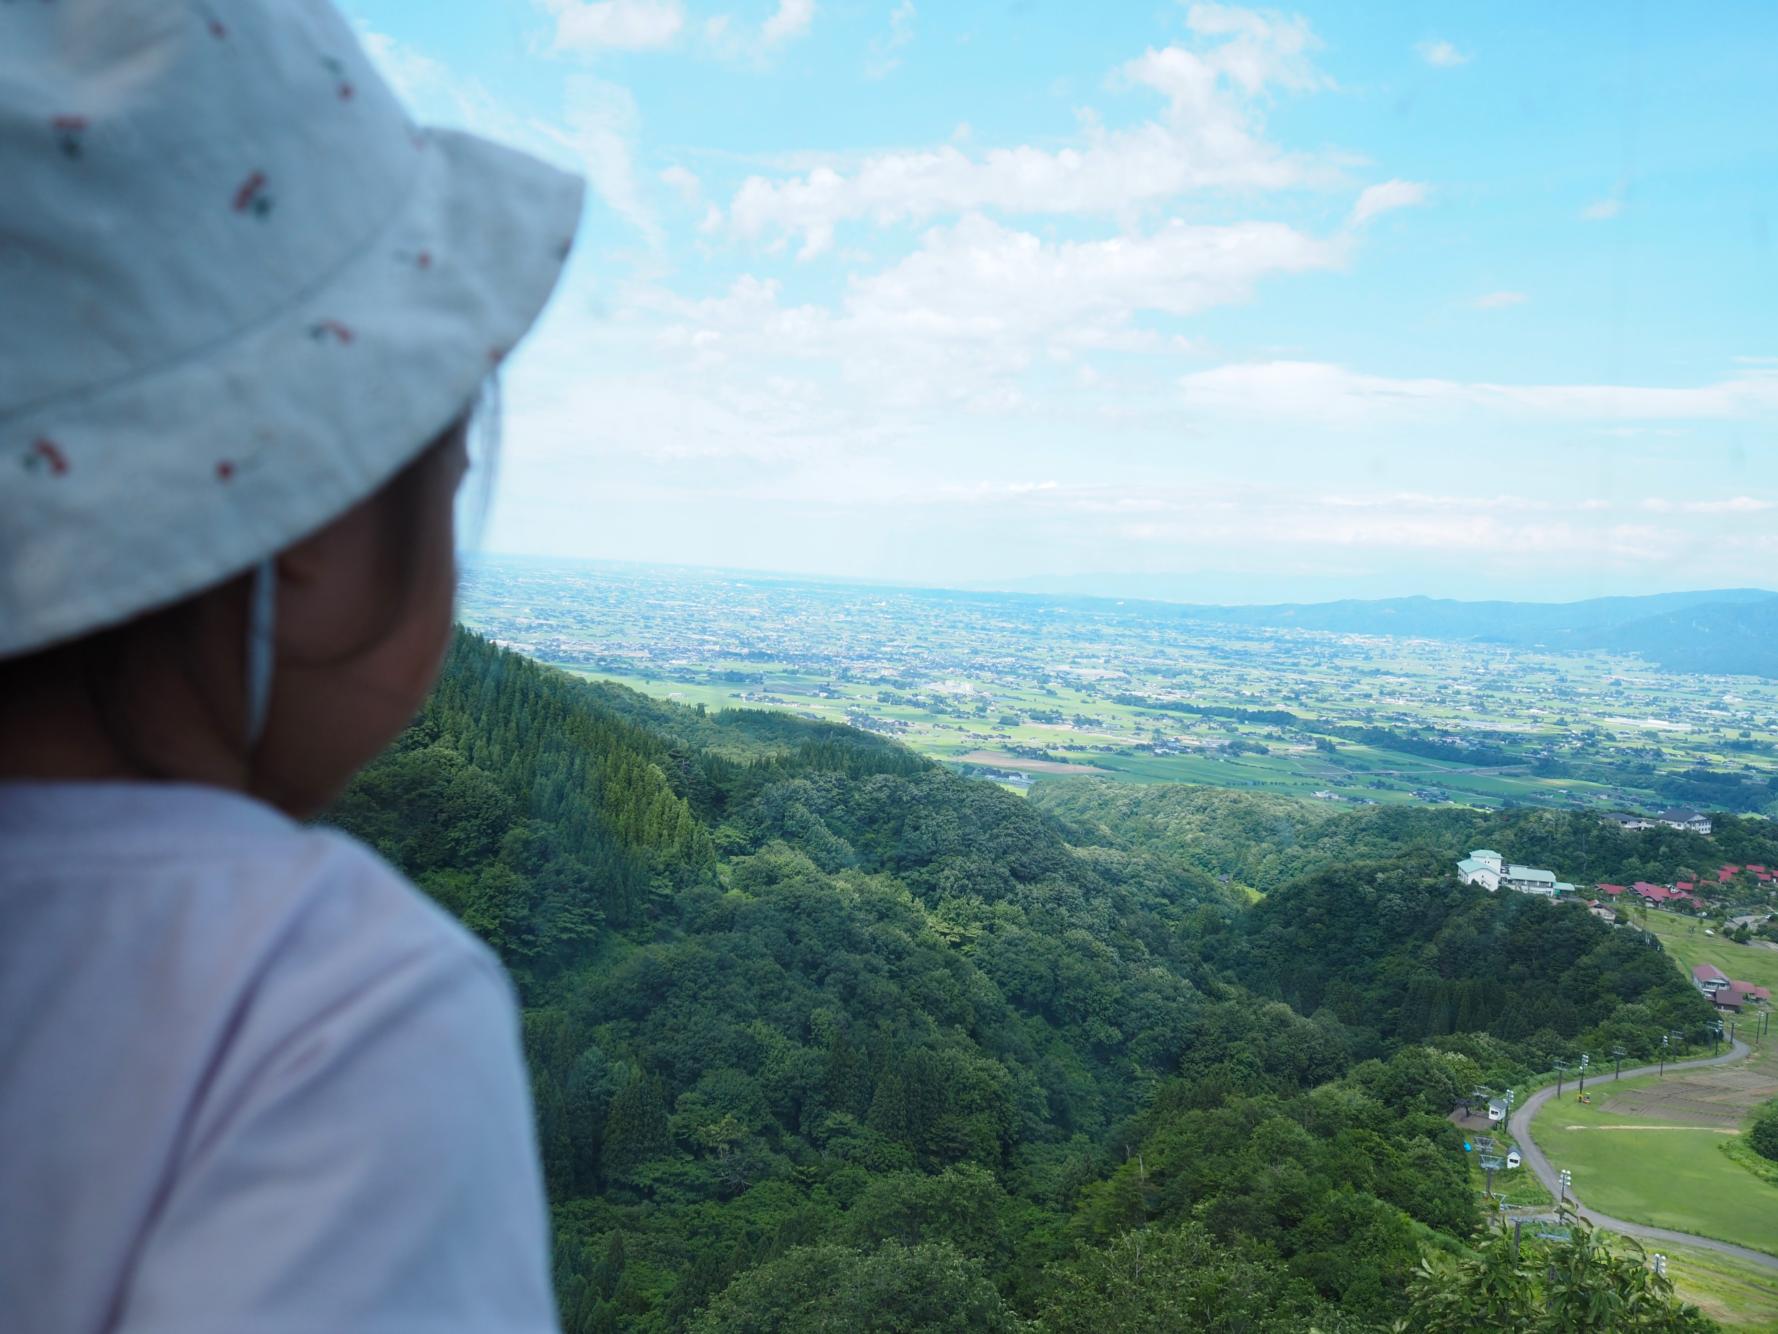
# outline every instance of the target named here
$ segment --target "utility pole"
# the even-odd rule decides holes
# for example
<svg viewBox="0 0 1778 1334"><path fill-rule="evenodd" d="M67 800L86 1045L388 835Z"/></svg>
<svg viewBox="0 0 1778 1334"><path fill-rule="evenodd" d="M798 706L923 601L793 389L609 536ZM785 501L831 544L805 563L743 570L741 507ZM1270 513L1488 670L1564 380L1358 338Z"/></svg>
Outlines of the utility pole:
<svg viewBox="0 0 1778 1334"><path fill-rule="evenodd" d="M1567 1192L1571 1182L1571 1171L1564 1169L1559 1173L1560 1202L1565 1204L1567 1197Z"/></svg>
<svg viewBox="0 0 1778 1334"><path fill-rule="evenodd" d="M1553 1063L1553 1069L1557 1073L1558 1081L1556 1096L1558 1103L1562 1095L1562 1085L1563 1077L1567 1068L1564 1062L1558 1060Z"/></svg>
<svg viewBox="0 0 1778 1334"><path fill-rule="evenodd" d="M1612 1050L1615 1065L1614 1082L1621 1078L1621 1063L1622 1059L1626 1054L1626 1049L1621 1046L1614 1046Z"/></svg>
<svg viewBox="0 0 1778 1334"><path fill-rule="evenodd" d="M1661 1040L1660 1061L1658 1076L1664 1076L1664 1066L1667 1053L1669 1040L1668 1035L1663 1035Z"/></svg>
<svg viewBox="0 0 1778 1334"><path fill-rule="evenodd" d="M1585 1088L1585 1081L1590 1059L1590 1055L1584 1053L1581 1058L1578 1075L1579 1079L1579 1093L1584 1094Z"/></svg>

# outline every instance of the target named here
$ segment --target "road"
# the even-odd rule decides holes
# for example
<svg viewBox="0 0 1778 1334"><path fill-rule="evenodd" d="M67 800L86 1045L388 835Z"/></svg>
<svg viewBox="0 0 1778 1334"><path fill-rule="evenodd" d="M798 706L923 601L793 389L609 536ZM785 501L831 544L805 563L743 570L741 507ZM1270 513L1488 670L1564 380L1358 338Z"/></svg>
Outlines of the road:
<svg viewBox="0 0 1778 1334"><path fill-rule="evenodd" d="M1730 1255L1778 1272L1778 1256L1715 1239L1613 1218L1584 1208L1571 1190L1568 1198L1580 1214L1595 1226L1640 1239L1692 1246ZM1554 1198L1559 1193L1558 1175L1531 1137L1530 1125L1538 1110L1556 1093L1556 1085L1537 1091L1512 1113L1508 1128L1519 1146L1525 1163ZM1667 1072L1730 1064L1750 1054L1746 1044L1736 1039L1729 1052L1713 1057L1666 1064ZM1621 1078L1659 1073L1660 1066L1649 1065L1623 1070ZM1566 1081L1563 1089L1573 1088L1573 1081ZM1595 1088L1606 1082L1595 1077Z"/></svg>

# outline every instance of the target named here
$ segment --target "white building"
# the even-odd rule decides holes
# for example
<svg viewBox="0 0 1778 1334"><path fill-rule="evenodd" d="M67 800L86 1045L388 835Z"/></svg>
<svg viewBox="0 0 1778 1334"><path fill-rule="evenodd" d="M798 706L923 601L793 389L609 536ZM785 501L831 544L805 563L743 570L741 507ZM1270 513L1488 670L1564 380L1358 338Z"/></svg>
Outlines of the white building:
<svg viewBox="0 0 1778 1334"><path fill-rule="evenodd" d="M1472 851L1468 857L1458 862L1457 867L1460 880L1465 884L1473 885L1480 884L1490 892L1497 892L1504 870L1503 859L1499 853L1484 849Z"/></svg>
<svg viewBox="0 0 1778 1334"><path fill-rule="evenodd" d="M1688 808L1677 808L1661 812L1658 818L1661 824L1675 829L1707 835L1711 834L1712 822L1707 815Z"/></svg>
<svg viewBox="0 0 1778 1334"><path fill-rule="evenodd" d="M1506 863L1500 854L1491 850L1474 850L1456 865L1459 877L1464 884L1480 885L1494 893L1501 888L1553 898L1565 893L1574 893L1574 886L1557 880L1553 872L1539 868Z"/></svg>
<svg viewBox="0 0 1778 1334"><path fill-rule="evenodd" d="M1564 888L1572 890L1572 886L1564 886L1556 880L1554 873L1543 869L1509 863L1499 881L1503 887L1521 892L1554 897Z"/></svg>

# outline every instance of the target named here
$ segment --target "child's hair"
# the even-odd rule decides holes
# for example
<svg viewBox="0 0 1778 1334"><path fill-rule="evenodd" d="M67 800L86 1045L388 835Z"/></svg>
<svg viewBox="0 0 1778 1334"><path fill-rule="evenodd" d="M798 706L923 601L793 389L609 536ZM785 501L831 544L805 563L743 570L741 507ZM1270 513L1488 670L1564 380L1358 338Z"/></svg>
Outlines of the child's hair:
<svg viewBox="0 0 1778 1334"><path fill-rule="evenodd" d="M0 661L0 697L16 708L49 689L61 689L76 683L85 691L110 742L129 765L148 779L172 779L139 742L128 681L134 669L157 656L193 681L198 675L193 629L203 603L220 589L251 578L245 572L181 601L79 639L17 659ZM446 462L452 441L473 432L483 466L481 493L484 505L498 426L497 386L491 379L473 405L444 429L365 502L375 509L382 538L378 557L392 595L332 663L346 664L375 648L401 621L422 575L417 553L425 549L426 496L431 475ZM222 703L210 701L225 736L240 727L238 722L222 717ZM0 735L0 757L4 757L4 737Z"/></svg>

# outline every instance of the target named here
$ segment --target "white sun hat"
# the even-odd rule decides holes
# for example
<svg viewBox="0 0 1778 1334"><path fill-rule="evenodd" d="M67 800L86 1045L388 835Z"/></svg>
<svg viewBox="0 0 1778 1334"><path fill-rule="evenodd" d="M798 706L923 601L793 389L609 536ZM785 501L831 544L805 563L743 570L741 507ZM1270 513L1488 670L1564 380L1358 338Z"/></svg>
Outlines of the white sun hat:
<svg viewBox="0 0 1778 1334"><path fill-rule="evenodd" d="M579 217L583 183L526 155L466 134L417 128L370 65L349 25L323 0L0 0L0 658L67 641L189 596L258 564L369 496L467 408L482 382L535 319L559 276Z"/></svg>

